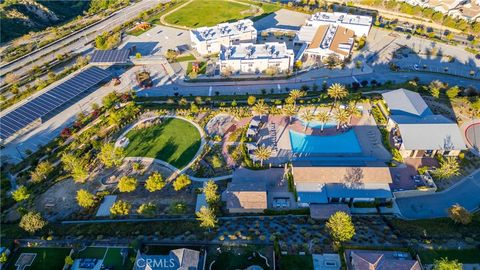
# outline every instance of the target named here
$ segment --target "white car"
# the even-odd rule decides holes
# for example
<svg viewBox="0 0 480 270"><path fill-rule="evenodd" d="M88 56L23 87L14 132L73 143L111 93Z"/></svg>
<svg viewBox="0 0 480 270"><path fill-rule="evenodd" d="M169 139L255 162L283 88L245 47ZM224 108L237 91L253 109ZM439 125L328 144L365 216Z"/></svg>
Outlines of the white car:
<svg viewBox="0 0 480 270"><path fill-rule="evenodd" d="M418 70L419 67L418 64L416 64L412 67L416 70Z"/></svg>

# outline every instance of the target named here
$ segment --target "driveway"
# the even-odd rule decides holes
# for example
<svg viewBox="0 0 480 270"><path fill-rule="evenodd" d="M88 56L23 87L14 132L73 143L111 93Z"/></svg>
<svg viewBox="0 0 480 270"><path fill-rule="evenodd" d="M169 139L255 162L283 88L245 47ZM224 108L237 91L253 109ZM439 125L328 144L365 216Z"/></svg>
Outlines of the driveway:
<svg viewBox="0 0 480 270"><path fill-rule="evenodd" d="M458 203L470 211L477 209L480 205L480 168L457 184L446 190L434 194L397 199L396 202L400 211L402 216L407 219L437 218L447 216L447 209L454 204Z"/></svg>

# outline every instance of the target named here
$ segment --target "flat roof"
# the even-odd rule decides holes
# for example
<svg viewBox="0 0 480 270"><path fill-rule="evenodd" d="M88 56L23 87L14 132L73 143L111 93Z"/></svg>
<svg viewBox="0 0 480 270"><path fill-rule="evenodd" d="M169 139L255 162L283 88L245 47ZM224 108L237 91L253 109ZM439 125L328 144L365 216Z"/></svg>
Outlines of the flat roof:
<svg viewBox="0 0 480 270"><path fill-rule="evenodd" d="M295 183L351 183L351 185L366 183L392 183L392 179L389 167L296 167L294 166L292 170Z"/></svg>
<svg viewBox="0 0 480 270"><path fill-rule="evenodd" d="M287 48L286 44L283 42L268 42L264 44L242 43L237 45L223 46L222 47L219 58L222 60L235 60L262 59L278 59L291 57L295 56L293 50Z"/></svg>
<svg viewBox="0 0 480 270"><path fill-rule="evenodd" d="M230 23L223 23L210 27L202 27L191 30L191 31L197 38L200 41L214 40L222 37L233 36L243 33L256 32L256 30L253 26L253 22L249 19L245 19Z"/></svg>
<svg viewBox="0 0 480 270"><path fill-rule="evenodd" d="M308 20L308 21L312 22L319 21L321 22L336 23L362 25L368 26L372 24L372 16L359 15L349 14L341 12L332 12L334 13L326 12L319 12L312 15Z"/></svg>

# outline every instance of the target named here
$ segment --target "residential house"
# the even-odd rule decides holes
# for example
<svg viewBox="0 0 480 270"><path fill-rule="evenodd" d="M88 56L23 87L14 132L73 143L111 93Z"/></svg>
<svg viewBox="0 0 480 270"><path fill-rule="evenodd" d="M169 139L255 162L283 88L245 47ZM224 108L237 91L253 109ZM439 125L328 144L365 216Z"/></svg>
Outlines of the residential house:
<svg viewBox="0 0 480 270"><path fill-rule="evenodd" d="M252 21L248 19L244 19L231 23L222 23L212 27L203 27L191 30L190 35L193 46L199 54L204 55L219 53L222 45L225 46L233 45L243 43L255 43L257 36L257 31L254 27Z"/></svg>
<svg viewBox="0 0 480 270"><path fill-rule="evenodd" d="M239 182L232 182L227 185L227 189L223 192L222 196L222 200L226 202L226 207L230 213L262 213L267 207L267 191L265 182L250 180Z"/></svg>
<svg viewBox="0 0 480 270"><path fill-rule="evenodd" d="M388 201L392 199L392 194L390 188L392 182L392 178L388 167L303 167L293 166L292 171L294 183L297 195L297 204L302 207L307 207L313 204L338 203L349 203L357 201L371 201L375 200L382 201Z"/></svg>
<svg viewBox="0 0 480 270"><path fill-rule="evenodd" d="M178 249L172 250L167 254L163 255L149 255L142 253L138 251L135 261L133 270L199 270L203 269L203 262L200 261L201 255L199 251L185 248Z"/></svg>
<svg viewBox="0 0 480 270"><path fill-rule="evenodd" d="M345 252L345 256L347 261L347 269L350 270L423 270L420 264L417 260L411 259L410 253L394 251L366 250L348 250L348 248Z"/></svg>
<svg viewBox="0 0 480 270"><path fill-rule="evenodd" d="M221 46L221 50L219 58L219 64L221 72L225 74L259 74L267 72L271 75L286 73L293 69L294 55L293 49L287 49L286 43L272 42L268 42L264 44L243 43L237 45Z"/></svg>
<svg viewBox="0 0 480 270"><path fill-rule="evenodd" d="M423 99L418 93L404 89L399 89L382 94L390 112L388 120L387 128L391 130L393 137L393 142L398 149L403 158L414 157L433 157L437 154L448 156L458 156L462 150L466 150L466 145L456 122L442 115L433 114L433 113Z"/></svg>

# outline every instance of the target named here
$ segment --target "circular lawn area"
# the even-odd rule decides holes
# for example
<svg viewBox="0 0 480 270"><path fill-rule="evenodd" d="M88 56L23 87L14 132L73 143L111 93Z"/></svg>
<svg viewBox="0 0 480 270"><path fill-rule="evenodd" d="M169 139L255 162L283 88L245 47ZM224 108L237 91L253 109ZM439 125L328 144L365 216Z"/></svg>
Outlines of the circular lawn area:
<svg viewBox="0 0 480 270"><path fill-rule="evenodd" d="M150 127L139 129L134 129L128 132L125 136L129 139L129 143L125 149L127 156L134 157L149 157L159 159L169 163L177 168L181 169L191 161L201 146L201 137L200 133L195 126L185 120L174 118L162 118L161 124L155 125Z"/></svg>

